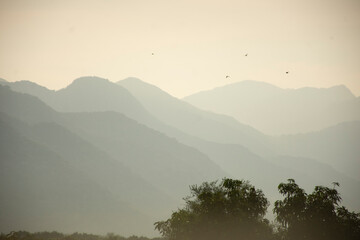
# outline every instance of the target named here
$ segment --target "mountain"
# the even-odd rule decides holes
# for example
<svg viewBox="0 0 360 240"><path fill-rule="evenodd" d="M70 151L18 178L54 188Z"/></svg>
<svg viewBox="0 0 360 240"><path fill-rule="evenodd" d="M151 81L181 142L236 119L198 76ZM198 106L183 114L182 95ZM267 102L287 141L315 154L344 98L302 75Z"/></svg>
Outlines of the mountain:
<svg viewBox="0 0 360 240"><path fill-rule="evenodd" d="M228 175L198 150L184 145L119 113L113 112L77 113L59 113L53 110L35 97L26 94L22 94L11 91L8 87L0 87L0 111L27 122L29 127L19 124L14 127L22 135L46 147L71 164L71 166L85 174L95 182L109 191L115 198L125 201L131 206L151 216L151 224L169 214L169 212L177 206L180 200L188 191L188 186L195 183L200 183L204 181L222 178ZM33 112L37 117L28 117L21 119L25 110L29 113Z"/></svg>
<svg viewBox="0 0 360 240"><path fill-rule="evenodd" d="M154 86L144 83L137 79L128 79L119 83L128 89L128 96L138 102L140 106L137 111L142 113L146 118L139 118L135 120L175 138L182 143L198 150L209 157L211 161L216 163L227 172L238 178L248 178L262 186L274 196L273 186L284 179L291 177L293 169L289 171L280 166L276 166L278 154L291 158L291 156L306 158L309 162L319 160L316 155L305 156L287 152L272 142L278 140L263 135L255 130L239 123L230 117L206 112L198 109L173 97ZM119 136L137 135L136 127L129 128L134 130L131 135L122 129L112 130L113 126L117 126L116 122L121 122L125 119L120 115L113 113L101 116L88 113L90 117L82 116L81 120L74 124L65 124L67 128L86 139L115 158L123 155L129 165L141 172L143 168L140 161L129 160L131 155L134 159L144 151L130 153L121 151L117 144ZM160 174L150 166L146 166L155 172L147 174L148 180L161 185L170 195L171 189L171 181L165 182L153 177L152 173ZM81 84L84 94L90 103L98 99L97 95L91 91L85 93L88 88L86 80L82 79ZM101 85L116 85L103 79L96 79L98 90L105 95L112 96L101 89ZM173 181L178 186L184 184L182 190L176 193L186 192L186 187L190 184L190 180L184 183ZM309 179L307 186L312 178L303 170L299 178ZM116 107L116 98L114 97L111 105L114 111L123 111ZM128 151L139 142L145 143L138 139L127 146ZM323 184L333 181L333 178L324 178ZM320 171L312 176L323 175L332 175L322 172ZM331 162L323 161L324 169L329 169L326 165ZM209 136L216 141L203 140ZM232 143L242 142L246 147ZM219 144L216 140L230 143ZM85 130L80 128L83 124L87 126ZM86 133L90 128L93 133ZM159 119L168 123L164 125ZM262 154L266 151L272 154ZM92 122L86 119L95 119ZM84 109L91 108L86 105ZM306 165L311 169L311 164ZM77 94L73 92L75 99ZM342 178L338 172L339 177L336 179ZM353 186L357 183L352 181ZM116 93L121 94L123 90ZM98 129L97 134L93 132ZM89 125L84 124L89 121ZM176 128L181 128L181 132ZM111 89L117 89L116 86ZM81 108L77 110L84 111Z"/></svg>
<svg viewBox="0 0 360 240"><path fill-rule="evenodd" d="M56 91L50 90L44 87L28 81L23 81L8 83L4 83L7 85L13 90L17 92L26 93L37 97L55 110L61 112L87 112L110 111L118 111L134 119L144 119L145 122L148 117L145 110L131 94L125 89L112 83L106 79L95 77L82 77L74 80L70 85L63 89Z"/></svg>
<svg viewBox="0 0 360 240"><path fill-rule="evenodd" d="M75 80L67 87L56 92L53 103L48 103L58 111L63 112L87 112L110 111L115 111L120 112L133 119L142 119L147 118L145 111L141 105L127 90L116 85L105 79L94 77L83 77Z"/></svg>
<svg viewBox="0 0 360 240"><path fill-rule="evenodd" d="M36 96L41 99L51 99L51 95L56 92L54 90L50 90L45 87L39 85L30 81L24 80L20 81L12 82L1 82L0 84L9 86L12 90L17 92L26 93Z"/></svg>
<svg viewBox="0 0 360 240"><path fill-rule="evenodd" d="M356 179L360 180L360 160L359 162L360 150L359 146L360 140L360 121L356 121L354 122L346 122L315 132L304 134L290 135L286 136L274 137L273 142L276 151L287 155L298 156L317 159L323 162L330 164L340 171L341 171L351 176Z"/></svg>
<svg viewBox="0 0 360 240"><path fill-rule="evenodd" d="M127 78L116 83L127 89L150 113L163 122L189 135L198 137L212 142L229 143L236 143L244 146L259 154L264 154L268 152L264 144L266 136L255 129L249 126L242 124L231 117L201 110L168 94L157 87L142 81L136 78Z"/></svg>
<svg viewBox="0 0 360 240"><path fill-rule="evenodd" d="M9 117L3 113L0 113L0 191L0 232L9 232L14 230L45 231L52 229L69 233L74 231L96 233L105 233L114 229L125 234L134 234L140 231L144 234L153 234L151 225L152 219L136 210L129 204L117 198L106 188L102 186L81 169L75 168L73 164L63 157L45 146L24 136L23 132L17 131L30 127Z"/></svg>
<svg viewBox="0 0 360 240"><path fill-rule="evenodd" d="M320 162L316 160L316 156L296 157L301 155L291 155L279 148L275 148L272 145L275 137L267 137L255 131L249 131L248 127L241 124L226 116L200 110L168 94L155 86L145 83L138 79L133 78L129 78L118 82L132 93L149 112L159 119L186 132L201 136L198 129L202 129L202 131L215 132L214 127L218 128L220 131L227 128L232 129L233 134L245 135L247 139L252 139L246 133L254 137L253 139L266 139L273 150L271 156L262 156L254 153L244 146L237 144L227 144L204 140L200 138L180 137L178 138L204 153L234 177L248 179L254 184L261 187L270 199L276 199L277 195L276 185L289 178L295 178L307 189L312 189L314 184L323 185L327 185L335 180L343 183L341 192L349 205L355 209L359 209L360 205L351 200L360 197L360 191L354 191L359 182L346 176L332 168L326 161ZM302 168L297 166L302 164Z"/></svg>
<svg viewBox="0 0 360 240"><path fill-rule="evenodd" d="M31 123L35 123L41 121L52 121L57 118L56 112L38 99L39 98L29 96L28 94L15 93L11 91L9 86L0 86L0 112L4 112L10 115L15 117L20 118L24 121Z"/></svg>
<svg viewBox="0 0 360 240"><path fill-rule="evenodd" d="M122 81L117 85L105 79L96 77L82 77L77 79L67 87L58 91L52 91L36 84L23 81L12 83L8 83L12 90L23 93L27 93L37 97L56 110L62 112L86 112L109 111L119 112L139 122L164 133L170 136L179 138L183 133L190 135L194 135L212 141L227 143L240 143L260 153L266 153L267 151L261 142L264 137L260 132L248 126L240 124L236 120L226 116L211 113L199 110L188 104L183 102L179 104L177 99L171 97L163 91L155 106L162 103L162 99L166 99L172 102L172 107L162 114L156 112L157 117L152 116L143 106L147 101L141 101L133 96L136 92L129 93L132 83L137 81ZM137 98L144 94L137 94ZM152 87L148 85L147 90ZM155 94L158 95L158 89ZM156 108L161 111L162 108Z"/></svg>
<svg viewBox="0 0 360 240"><path fill-rule="evenodd" d="M51 150L60 155L69 162L77 169L80 169L103 187L107 189L117 198L127 202L135 208L150 216L165 215L176 201L153 184L149 184L142 175L126 166L124 162L110 156L105 152L90 143L88 139L85 140L76 134L64 127L56 123L42 123L34 125L28 132L20 131L40 143L47 146ZM139 193L139 189L143 189Z"/></svg>
<svg viewBox="0 0 360 240"><path fill-rule="evenodd" d="M244 81L197 93L184 98L183 100L196 106L203 109L231 116L265 133L274 135L303 133L322 129L346 121L360 120L360 103L357 99L346 87L342 85L329 88L316 88L282 89L266 83L253 81Z"/></svg>
<svg viewBox="0 0 360 240"><path fill-rule="evenodd" d="M206 180L217 179L229 175L221 169L215 164L205 155L196 149L180 143L175 138L170 138L162 134L143 125L141 125L119 113L113 112L107 112L105 113L74 113L65 115L66 119L72 124L66 124L70 129L108 153L113 157L121 161L150 182L176 199L181 199L188 191L188 186L195 183L200 183Z"/></svg>
<svg viewBox="0 0 360 240"><path fill-rule="evenodd" d="M233 118L200 110L180 100L173 97L159 89L135 79L127 79L121 88L125 90L141 107L137 111L146 114L146 119L139 117L134 121L121 113L122 109L117 108L117 100L111 101L114 112L103 112L100 107L97 112L85 112L80 108L81 113L61 113L59 117L55 122L88 142L95 147L121 163L167 194L179 199L188 193L188 185L201 181L218 179L230 175L236 178L251 180L253 184L263 189L271 200L278 198L276 187L279 183L293 177L307 189L311 189L315 185L327 185L334 181L339 181L342 185L342 193L346 202L354 209L360 209L360 205L353 200L359 197L360 193L353 190L360 183L338 172L325 163L317 161L313 158L286 155L280 148L274 146L272 138L262 134L255 130L239 123ZM90 103L99 96L91 92L85 94L87 98L94 98ZM82 87L83 91L88 88L86 81L82 81ZM97 91L107 95L106 91L102 91L101 82ZM115 84L99 78L99 81L111 85ZM303 162L305 167L301 168L294 167ZM323 166L312 169L312 163L317 166ZM224 171L219 171L217 166L221 167ZM180 162L186 163L186 168ZM84 109L92 107L86 105ZM269 154L263 154L267 150ZM282 162L289 164L278 164Z"/></svg>
<svg viewBox="0 0 360 240"><path fill-rule="evenodd" d="M214 111L226 112L243 120L257 122L252 126L257 126L261 129L260 125L269 129L278 129L287 132L296 132L295 128L301 131L308 131L319 128L322 130L301 134L284 135L279 137L268 137L269 145L273 152L288 156L310 158L330 165L339 171L359 180L360 164L358 156L360 156L358 144L360 134L357 122L347 123L342 121L354 119L360 119L360 101L344 86L337 86L326 89L305 88L297 89L281 89L266 83L250 81L244 81L190 96L183 99L196 105L210 108Z"/></svg>
<svg viewBox="0 0 360 240"><path fill-rule="evenodd" d="M114 111L122 114L116 114L102 113L98 122L90 121L100 115L93 114L92 116L82 117L83 121L74 128L72 127L71 120L68 118L66 123L63 121L60 123L82 135L85 132L77 129L88 122L92 124L98 124L97 129L102 129L105 131L96 131L97 136L90 137L86 135L86 139L93 139L93 143L97 144L101 149L111 152L114 157L122 156L128 164L134 167L136 162L146 157L154 161L163 162L163 168L175 162L191 163L195 164L193 167L183 165L184 170L182 172L188 174L187 172L193 169L198 169L191 174L192 178L188 177L184 186L186 189L192 179L194 184L205 175L203 173L210 177L222 177L227 174L213 163L206 156L195 149L186 146L176 141L137 123L133 120L128 118L123 115L130 116L139 122L151 127L158 129L168 129L168 127L149 114L145 108L124 88L101 78L92 77L78 78L70 85L66 88L53 93L49 103L57 109L61 109L65 112L94 112ZM99 140L104 132L107 132L106 138L114 137L107 145L99 145ZM173 166L168 166L169 170L168 175L173 177L173 180L180 181L175 178L177 174ZM156 184L171 184L171 181L158 180ZM112 145L122 139L122 146ZM88 132L95 130L90 126L85 130ZM149 165L146 169L149 171L151 169L155 170L157 169ZM152 175L154 177L159 177L164 174L157 173ZM138 164L138 170L141 170L145 167ZM178 189L169 185L167 189ZM129 147L123 147L125 151L118 151L125 145ZM106 125L102 122L111 121ZM133 131L129 131L124 133L124 129ZM135 140L130 142L132 136ZM39 91L31 91L35 94ZM138 150L143 148L143 152ZM181 170L181 166L176 170ZM153 163L149 160L148 164ZM117 129L118 133L114 135ZM148 147L149 143L152 148ZM139 144L143 144L145 148ZM131 155L131 159L127 158ZM146 143L144 139L148 140Z"/></svg>

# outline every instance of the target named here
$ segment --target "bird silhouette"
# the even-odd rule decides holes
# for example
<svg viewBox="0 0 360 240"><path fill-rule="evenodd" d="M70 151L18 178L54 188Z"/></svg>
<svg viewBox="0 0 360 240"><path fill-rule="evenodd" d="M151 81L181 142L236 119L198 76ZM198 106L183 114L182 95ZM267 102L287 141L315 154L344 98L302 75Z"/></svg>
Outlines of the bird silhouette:
<svg viewBox="0 0 360 240"><path fill-rule="evenodd" d="M288 72L287 70L286 74L290 73Z"/></svg>
<svg viewBox="0 0 360 240"><path fill-rule="evenodd" d="M228 75L226 75L226 78L230 78L230 76Z"/></svg>
<svg viewBox="0 0 360 240"><path fill-rule="evenodd" d="M248 56L248 54L245 54L245 56Z"/></svg>

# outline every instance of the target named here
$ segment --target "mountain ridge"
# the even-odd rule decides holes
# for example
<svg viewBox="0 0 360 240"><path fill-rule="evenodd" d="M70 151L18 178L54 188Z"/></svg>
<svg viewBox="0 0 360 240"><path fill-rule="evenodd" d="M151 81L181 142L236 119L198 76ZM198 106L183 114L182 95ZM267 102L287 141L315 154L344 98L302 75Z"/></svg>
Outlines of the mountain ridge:
<svg viewBox="0 0 360 240"><path fill-rule="evenodd" d="M210 92L215 90L219 90L225 88L231 88L236 87L242 85L246 85L252 87L266 87L270 89L277 90L287 90L294 91L310 89L315 91L320 90L342 89L346 92L347 92L354 97L356 97L352 92L346 85L342 84L335 85L327 87L311 87L305 86L307 87L291 88L283 88L267 82L254 80L241 80L243 81L239 81L228 84L223 85L206 90L199 91L186 96L180 99L185 99L190 97L196 94L198 94Z"/></svg>
<svg viewBox="0 0 360 240"><path fill-rule="evenodd" d="M206 91L187 96L183 100L199 108L218 113L233 116L238 120L258 129L265 134L272 135L303 133L319 130L336 124L343 121L360 120L360 103L347 87L343 85L334 86L329 88L316 88L308 87L296 89L284 89L276 87L267 83L248 81L243 81Z"/></svg>
<svg viewBox="0 0 360 240"><path fill-rule="evenodd" d="M273 148L273 156L263 156L257 155L240 145L221 143L192 139L186 139L187 143L197 148L206 154L233 176L238 177L244 177L251 180L254 183L260 184L264 187L263 190L270 194L267 196L273 196L277 193L271 190L271 185L277 185L276 181L282 181L283 178L297 177L297 180L303 182L308 189L309 183L309 179L320 184L326 184L326 182L322 182L319 174L330 181L334 181L334 177L341 180L344 184L346 195L345 199L355 199L360 193L351 194L351 189L356 181L345 174L338 172L327 163L325 159L318 160L314 154L306 157L300 157L291 155L284 157L286 153L283 149ZM171 117L177 114L182 115L183 122L186 114L195 114L191 111L187 112L176 106L175 103L180 104L181 100L175 98L155 86L144 83L138 79L128 79L118 82L128 89L147 109L152 114L164 121L172 125L162 114L167 114ZM288 164L283 166L277 163L284 162L285 158L295 165L303 162L304 166L300 172L299 169ZM265 139L271 147L275 137L269 137ZM201 127L196 124L196 117L192 125L195 129ZM312 164L318 166L315 171L311 169ZM360 206L352 203L350 205L356 209ZM306 167L311 174L306 173ZM272 177L268 176L270 170ZM164 109L164 112L156 108ZM292 173L286 175L285 172ZM197 109L192 107L192 110ZM130 83L135 82L135 84Z"/></svg>

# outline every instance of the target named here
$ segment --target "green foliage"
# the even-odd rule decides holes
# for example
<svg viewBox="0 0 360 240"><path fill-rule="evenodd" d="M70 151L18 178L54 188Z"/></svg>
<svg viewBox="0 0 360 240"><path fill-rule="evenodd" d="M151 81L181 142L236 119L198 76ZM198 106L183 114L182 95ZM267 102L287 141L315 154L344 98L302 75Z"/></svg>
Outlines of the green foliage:
<svg viewBox="0 0 360 240"><path fill-rule="evenodd" d="M327 187L320 186L316 186L312 194L307 194L297 185L293 179L289 179L287 183L281 183L278 188L280 193L284 196L284 200L279 200L275 202L274 212L276 215L276 219L282 226L278 234L282 239L295 240L325 240L339 239L356 240L360 239L360 215L355 213L350 212L344 207L339 206L341 199L340 195L334 187L339 185L337 182L332 189Z"/></svg>
<svg viewBox="0 0 360 240"><path fill-rule="evenodd" d="M303 212L305 204L306 198L306 194L303 189L298 186L293 179L289 179L287 183L281 183L278 187L280 193L285 196L284 200L280 201L280 200L276 201L275 204L274 213L276 213L276 220L281 223L283 227L287 227L291 226L291 227L299 225L303 218L304 212Z"/></svg>
<svg viewBox="0 0 360 240"><path fill-rule="evenodd" d="M201 186L194 185L190 187L191 195L185 198L186 204L185 209L180 209L172 214L171 218L165 221L156 222L155 227L166 239L173 240L203 240L221 239L225 240L240 239L269 239L271 235L272 231L268 220L264 218L269 203L260 189L258 190L247 182L238 180L224 179L220 182L203 183Z"/></svg>
<svg viewBox="0 0 360 240"><path fill-rule="evenodd" d="M340 239L355 240L360 240L360 214L348 211L345 207L340 207L341 197L335 187L339 187L339 183L333 183L333 188L316 186L312 193L308 194L296 184L295 180L290 179L285 183L281 183L278 187L279 192L284 196L283 200L276 201L273 210L276 216L276 222L280 224L275 231L264 216L269 204L262 191L258 190L247 182L238 180L223 179L220 183L216 182L204 183L199 186L195 185L190 187L191 195L185 198L186 204L184 208L174 212L168 220L155 223L155 227L165 239L172 240L227 240L244 239L248 240L263 239L294 240L336 240Z"/></svg>
<svg viewBox="0 0 360 240"><path fill-rule="evenodd" d="M341 233L344 239L360 239L360 213L349 212L345 207L338 207L337 210L338 223L339 223L341 231Z"/></svg>

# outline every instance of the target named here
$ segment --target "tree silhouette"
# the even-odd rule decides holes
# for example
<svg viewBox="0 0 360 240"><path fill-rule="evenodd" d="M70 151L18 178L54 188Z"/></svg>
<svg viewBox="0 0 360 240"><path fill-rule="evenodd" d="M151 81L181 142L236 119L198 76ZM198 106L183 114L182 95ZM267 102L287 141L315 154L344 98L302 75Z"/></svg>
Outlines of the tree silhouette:
<svg viewBox="0 0 360 240"><path fill-rule="evenodd" d="M247 239L251 240L260 239L270 239L272 235L272 230L267 219L264 218L269 203L262 192L245 181L235 180L225 178L220 183L216 182L206 182L199 186L195 185L190 187L191 195L183 200L187 201L185 208L180 209L172 214L171 218L165 221L155 222L155 228L165 237L170 240L205 240L220 239L224 240L241 239Z"/></svg>
<svg viewBox="0 0 360 240"><path fill-rule="evenodd" d="M319 240L346 239L350 240L360 239L360 221L359 214L351 213L344 207L340 207L341 198L339 192L335 189L335 185L339 186L339 184L334 184L334 188L330 188L321 186L316 186L314 190L311 194L306 194L305 191L298 186L293 179L289 179L287 183L281 183L278 188L280 193L284 196L284 200L279 200L275 202L274 212L276 215L276 219L282 226L279 232L282 239L295 240Z"/></svg>

